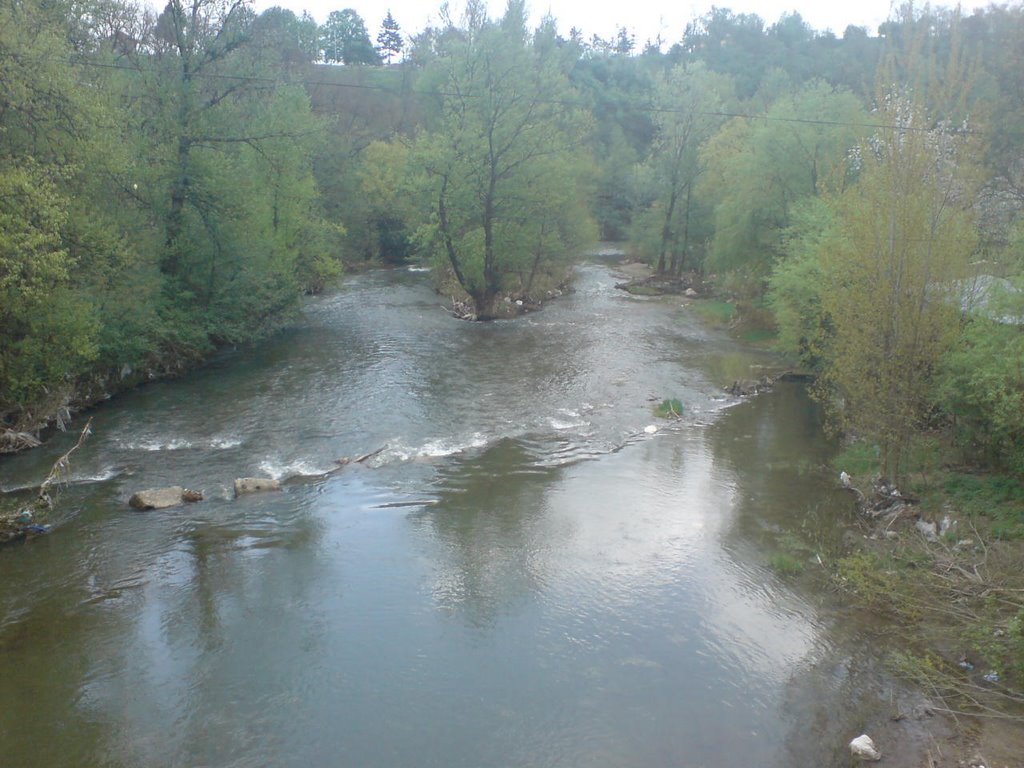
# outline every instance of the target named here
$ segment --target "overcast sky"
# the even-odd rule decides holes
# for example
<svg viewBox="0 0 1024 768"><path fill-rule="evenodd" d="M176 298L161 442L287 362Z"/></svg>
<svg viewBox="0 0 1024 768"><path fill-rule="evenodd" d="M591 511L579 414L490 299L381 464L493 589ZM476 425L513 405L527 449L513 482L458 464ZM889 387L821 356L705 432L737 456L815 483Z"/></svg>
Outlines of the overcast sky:
<svg viewBox="0 0 1024 768"><path fill-rule="evenodd" d="M603 0L527 0L532 26L548 11L558 20L560 32L565 36L573 25L583 30L586 40L594 34L607 38L612 37L619 26L624 26L635 34L639 48L659 35L669 45L680 40L687 22L709 11L713 2L702 0L627 0L620 2ZM866 26L871 34L890 14L891 0L737 0L733 2L723 0L714 4L739 13L755 13L771 25L784 13L796 11L816 30L830 29L840 36L848 25ZM417 0L255 0L257 12L278 4L299 13L307 9L321 24L332 10L354 8L365 21L372 41L376 38L382 20L389 9L405 34L418 32L430 23L437 23L440 1ZM505 6L505 0L487 0L492 16L500 16ZM457 10L465 4L461 0L452 0L451 6ZM966 0L964 8L974 7ZM934 5L946 5L940 0Z"/></svg>

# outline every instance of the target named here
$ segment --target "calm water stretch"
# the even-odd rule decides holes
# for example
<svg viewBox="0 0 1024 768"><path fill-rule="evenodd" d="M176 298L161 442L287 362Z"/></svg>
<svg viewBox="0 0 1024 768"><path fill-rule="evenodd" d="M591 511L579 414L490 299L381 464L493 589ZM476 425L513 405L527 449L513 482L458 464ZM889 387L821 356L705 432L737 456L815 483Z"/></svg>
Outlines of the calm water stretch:
<svg viewBox="0 0 1024 768"><path fill-rule="evenodd" d="M757 378L772 361L704 328L676 301L637 299L615 290L614 270L599 259L578 269L575 292L518 321L471 324L447 316L424 275L412 270L374 272L349 279L340 293L309 303L302 322L256 349L231 352L186 378L145 387L94 410L94 434L78 454L53 534L0 550L0 764L12 766L423 766L481 768L513 766L847 766L846 743L885 693L865 636L769 567L769 558L795 530L828 549L851 506L824 465L830 450L810 402L795 384L739 404L721 389L735 378ZM0 489L35 485L76 436L68 434L37 451L0 461ZM202 503L140 514L125 503L135 489L176 484L206 491ZM253 474L287 479L283 491L232 499L232 479ZM650 436L651 398L679 397L686 415ZM334 459L384 447L374 458L322 479Z"/></svg>

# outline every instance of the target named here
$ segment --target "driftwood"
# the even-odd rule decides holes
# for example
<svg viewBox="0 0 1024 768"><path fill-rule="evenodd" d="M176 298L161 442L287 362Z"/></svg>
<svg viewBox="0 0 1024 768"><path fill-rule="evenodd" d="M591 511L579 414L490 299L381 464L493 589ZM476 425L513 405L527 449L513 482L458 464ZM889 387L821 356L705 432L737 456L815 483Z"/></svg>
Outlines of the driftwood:
<svg viewBox="0 0 1024 768"><path fill-rule="evenodd" d="M736 380L730 385L725 387L725 391L732 395L739 397L746 397L770 391L777 382L804 383L812 383L816 378L814 374L796 371L786 371L776 375L766 375L757 380L745 379Z"/></svg>
<svg viewBox="0 0 1024 768"><path fill-rule="evenodd" d="M62 484L66 482L68 473L70 469L70 456L79 449L91 432L90 428L92 419L90 418L85 425L76 444L57 460L39 488L37 500L45 505L47 509L51 509L54 503L49 494L50 487L55 483Z"/></svg>
<svg viewBox="0 0 1024 768"><path fill-rule="evenodd" d="M360 456L354 460L354 463L362 463L368 459L380 454L385 450L387 446L386 445L374 451Z"/></svg>
<svg viewBox="0 0 1024 768"><path fill-rule="evenodd" d="M9 429L4 429L0 434L0 453L15 453L37 447L41 445L41 441L34 435L27 432L21 432Z"/></svg>
<svg viewBox="0 0 1024 768"><path fill-rule="evenodd" d="M467 302L462 301L452 296L450 296L451 306L444 309L458 319L472 321L478 320L474 305Z"/></svg>
<svg viewBox="0 0 1024 768"><path fill-rule="evenodd" d="M29 533L43 533L49 528L36 521L55 507L55 491L52 496L50 492L67 482L70 465L70 456L82 446L91 431L91 418L85 425L75 445L58 458L39 487L35 499L27 506L21 509L13 516L0 517L0 543L24 537Z"/></svg>
<svg viewBox="0 0 1024 768"><path fill-rule="evenodd" d="M349 457L344 457L334 460L337 466L325 474L330 474L338 471L349 464L360 464L371 458L380 454L388 447L385 445L376 450L359 456L353 459Z"/></svg>
<svg viewBox="0 0 1024 768"><path fill-rule="evenodd" d="M615 288L636 295L677 295L684 294L692 299L706 295L706 289L698 275L691 273L685 273L681 275L655 274L643 277L637 277L625 282L616 284Z"/></svg>

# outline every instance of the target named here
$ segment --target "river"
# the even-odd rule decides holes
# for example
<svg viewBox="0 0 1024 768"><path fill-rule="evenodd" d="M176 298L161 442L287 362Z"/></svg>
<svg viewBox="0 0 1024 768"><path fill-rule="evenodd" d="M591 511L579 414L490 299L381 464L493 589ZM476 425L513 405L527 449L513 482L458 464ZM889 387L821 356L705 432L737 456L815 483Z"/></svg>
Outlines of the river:
<svg viewBox="0 0 1024 768"><path fill-rule="evenodd" d="M833 549L851 506L824 465L831 450L811 402L796 384L742 403L722 394L730 380L756 377L775 361L703 326L679 300L641 299L616 291L612 264L598 258L577 268L576 291L519 320L474 325L443 313L425 275L409 269L355 275L338 293L308 303L302 322L258 347L228 352L181 380L153 383L94 409L93 434L77 455L53 533L0 551L0 763L15 766L424 766L480 768L515 766L847 766L846 745L889 693L865 634L838 621L827 596L809 594L770 566L771 557L795 531L817 548L795 550L806 568ZM35 485L74 434L0 463L0 489ZM139 514L126 506L132 491L174 483L205 491L199 504ZM232 499L231 480L251 474L283 478L284 491ZM680 398L685 416L672 424L653 418L651 399ZM334 459L384 447L381 454L324 478Z"/></svg>

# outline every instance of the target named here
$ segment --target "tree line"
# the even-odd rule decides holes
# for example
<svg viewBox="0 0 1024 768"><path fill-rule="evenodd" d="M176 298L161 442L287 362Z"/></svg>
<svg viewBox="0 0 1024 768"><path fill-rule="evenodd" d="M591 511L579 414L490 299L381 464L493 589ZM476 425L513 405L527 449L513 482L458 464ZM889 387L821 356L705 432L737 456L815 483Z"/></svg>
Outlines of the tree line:
<svg viewBox="0 0 1024 768"><path fill-rule="evenodd" d="M406 40L389 11L373 46L365 23L351 8L331 13L324 24L277 7L256 15L243 0L170 0L158 15L128 0L0 0L0 418L8 430L34 429L75 401L200 358L219 345L247 340L273 329L296 312L299 295L325 287L349 263L419 260L433 262L438 286L482 319L500 315L508 300L533 301L556 289L582 245L599 237L621 240L662 275L702 274L733 299L746 319L778 327L779 345L820 374L820 392L838 423L878 441L886 474L898 477L911 434L938 424L954 424L964 449L979 459L1024 471L1024 378L1021 343L1022 71L1024 11L999 5L970 14L907 5L876 31L850 26L841 35L813 30L795 13L772 23L717 7L688 25L671 46L655 40L640 46L624 28L609 40L560 30L551 16L530 29L521 0L494 19L477 0Z"/></svg>

